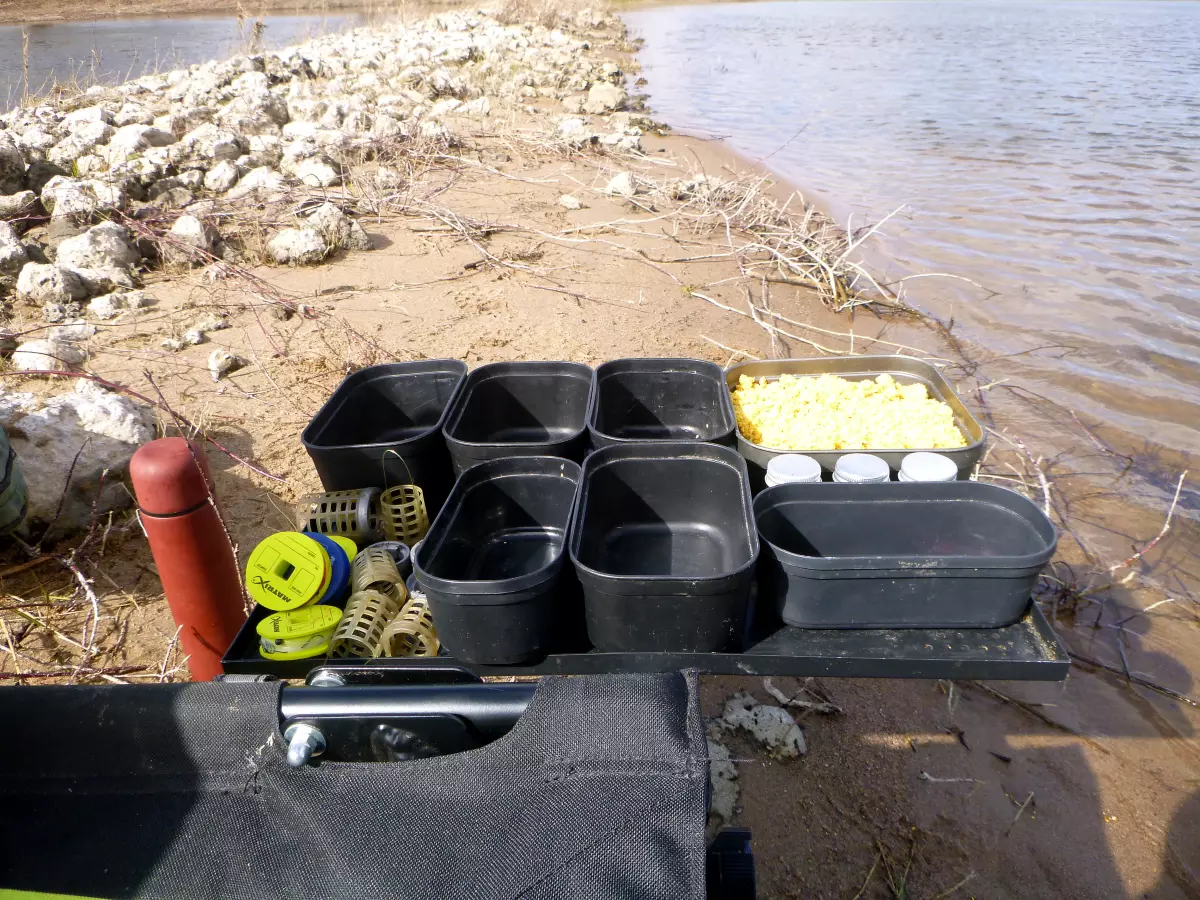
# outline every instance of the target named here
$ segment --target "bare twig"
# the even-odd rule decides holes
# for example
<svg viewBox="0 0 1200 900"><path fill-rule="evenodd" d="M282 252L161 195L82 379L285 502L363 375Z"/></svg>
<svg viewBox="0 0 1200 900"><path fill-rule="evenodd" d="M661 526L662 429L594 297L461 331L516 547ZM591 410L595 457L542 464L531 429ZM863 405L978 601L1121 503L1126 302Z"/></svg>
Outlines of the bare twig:
<svg viewBox="0 0 1200 900"><path fill-rule="evenodd" d="M931 900L945 900L959 890L976 877L976 873L972 870L962 879L958 883L934 896Z"/></svg>
<svg viewBox="0 0 1200 900"><path fill-rule="evenodd" d="M1114 626L1119 628L1123 626L1127 623L1148 613L1154 609L1164 605L1176 602L1175 598L1169 597L1153 603L1143 609L1137 611L1121 619Z"/></svg>
<svg viewBox="0 0 1200 900"><path fill-rule="evenodd" d="M160 683L165 682L174 670L169 672L167 668L171 658L175 651L183 626L179 626L168 644L166 652L159 668L158 679Z"/></svg>
<svg viewBox="0 0 1200 900"><path fill-rule="evenodd" d="M806 692L804 688L794 697L789 698L772 683L771 679L767 677L763 681L764 690L784 707L789 706L827 714L839 713L844 712L840 707L830 701L813 701L800 699L800 694Z"/></svg>
<svg viewBox="0 0 1200 900"><path fill-rule="evenodd" d="M1034 799L1034 792L1030 791L1024 802L1020 805L1014 818L1006 830L1006 835L1010 833L1025 810Z"/></svg>
<svg viewBox="0 0 1200 900"><path fill-rule="evenodd" d="M132 665L102 668L59 666L53 669L44 671L27 671L23 673L12 673L0 672L0 679L59 678L74 674L86 677L122 676L143 672L148 668L144 666Z"/></svg>
<svg viewBox="0 0 1200 900"><path fill-rule="evenodd" d="M1139 675L1101 662L1089 657L1074 652L1068 651L1069 656L1074 660L1111 673L1124 676L1129 681L1186 704L1195 708L1200 708L1200 701L1166 687Z"/></svg>
<svg viewBox="0 0 1200 900"><path fill-rule="evenodd" d="M858 900L863 896L873 877L881 859L881 856L877 854L873 863L860 889L851 900Z"/></svg>
<svg viewBox="0 0 1200 900"><path fill-rule="evenodd" d="M22 563L12 566L0 571L0 579L19 574L38 566L48 561L55 559L53 555L43 555Z"/></svg>
<svg viewBox="0 0 1200 900"><path fill-rule="evenodd" d="M985 784L986 782L970 777L953 777L945 778L933 776L923 770L919 775L919 779L928 782L938 784L967 783L978 785Z"/></svg>
<svg viewBox="0 0 1200 900"><path fill-rule="evenodd" d="M1173 515L1177 506L1185 480L1188 474L1188 470L1184 470L1180 475L1174 495L1165 520L1161 529L1157 536L1142 548L1122 562L1110 567L1109 572L1114 573L1120 569L1130 566L1133 562L1142 559L1144 555L1156 546L1169 531Z"/></svg>

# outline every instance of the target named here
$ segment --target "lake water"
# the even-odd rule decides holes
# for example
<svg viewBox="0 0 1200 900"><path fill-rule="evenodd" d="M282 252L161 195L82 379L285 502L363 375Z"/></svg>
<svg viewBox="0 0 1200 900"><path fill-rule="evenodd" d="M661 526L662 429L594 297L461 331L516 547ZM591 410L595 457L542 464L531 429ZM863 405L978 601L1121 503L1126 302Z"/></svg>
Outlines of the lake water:
<svg viewBox="0 0 1200 900"><path fill-rule="evenodd" d="M981 284L995 295L952 280L929 278L907 282L909 300L954 321L982 357L1009 354L1004 372L1127 438L1131 446L1148 439L1187 453L1200 452L1200 4L1193 2L1074 2L874 0L799 0L792 2L655 7L626 14L634 33L647 39L640 56L654 115L683 132L726 136L735 149L773 169L842 221L864 222L904 205L904 213L888 224L873 262L890 278L924 272L954 273Z"/></svg>
<svg viewBox="0 0 1200 900"><path fill-rule="evenodd" d="M166 70L231 55L250 41L253 18L240 23L234 15L221 16L121 19L20 26L0 26L0 111L13 105L25 93L22 53L23 33L29 36L29 87L35 93L43 86L78 75L86 81L94 74L104 81L120 81L156 70ZM367 23L365 16L351 13L335 15L265 15L262 42L267 47L285 46L317 35Z"/></svg>

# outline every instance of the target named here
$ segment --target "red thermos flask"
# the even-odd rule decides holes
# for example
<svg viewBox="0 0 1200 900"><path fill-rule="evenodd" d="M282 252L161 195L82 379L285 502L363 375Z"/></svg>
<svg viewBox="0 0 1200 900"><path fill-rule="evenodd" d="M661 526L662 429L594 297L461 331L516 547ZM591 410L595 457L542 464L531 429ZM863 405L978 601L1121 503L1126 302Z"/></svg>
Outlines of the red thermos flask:
<svg viewBox="0 0 1200 900"><path fill-rule="evenodd" d="M146 533L173 618L180 631L180 641L194 679L207 681L222 673L221 658L245 620L241 580L236 557L209 496L211 477L203 449L177 436L152 441L139 448L131 459L130 472L142 524Z"/></svg>

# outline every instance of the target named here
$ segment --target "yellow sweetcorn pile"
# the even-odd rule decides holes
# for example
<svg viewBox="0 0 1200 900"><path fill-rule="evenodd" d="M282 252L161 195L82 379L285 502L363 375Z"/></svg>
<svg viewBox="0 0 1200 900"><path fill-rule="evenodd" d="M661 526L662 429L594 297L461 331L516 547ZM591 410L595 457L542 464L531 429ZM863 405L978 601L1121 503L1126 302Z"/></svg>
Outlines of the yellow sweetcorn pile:
<svg viewBox="0 0 1200 900"><path fill-rule="evenodd" d="M774 382L742 375L732 395L738 426L744 438L767 448L799 451L822 450L942 449L965 446L967 442L955 422L953 412L946 403L930 397L926 387L919 383L903 385L885 373L872 380L848 380L831 374L798 377L784 374Z"/></svg>

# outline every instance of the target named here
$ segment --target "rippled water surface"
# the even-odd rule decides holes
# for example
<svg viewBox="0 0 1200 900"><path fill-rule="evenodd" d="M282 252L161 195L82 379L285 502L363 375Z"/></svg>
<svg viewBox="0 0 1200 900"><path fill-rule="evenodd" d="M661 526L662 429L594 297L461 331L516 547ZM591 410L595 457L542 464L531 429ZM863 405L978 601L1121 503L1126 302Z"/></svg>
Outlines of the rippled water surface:
<svg viewBox="0 0 1200 900"><path fill-rule="evenodd" d="M76 75L85 80L96 77L106 81L120 81L126 75L136 77L159 68L163 70L229 56L251 40L252 19L240 23L234 15L219 16L121 19L20 26L0 26L0 111L19 101L26 87L22 47L23 35L28 35L28 84L34 94L55 80L65 81ZM265 17L261 41L267 46L283 46L315 35L365 23L365 17L354 13L334 15L282 15Z"/></svg>
<svg viewBox="0 0 1200 900"><path fill-rule="evenodd" d="M947 279L908 281L909 298L954 320L985 354L1030 353L1011 359L1018 377L1084 414L1134 435L1190 452L1200 451L1200 4L1193 2L1096 2L801 0L793 2L661 7L628 13L627 22L647 43L641 55L654 114L682 130L727 136L734 147L773 168L838 217L859 223L905 204L902 215L888 224L877 262L891 278L919 272L949 272L977 281L996 295Z"/></svg>

